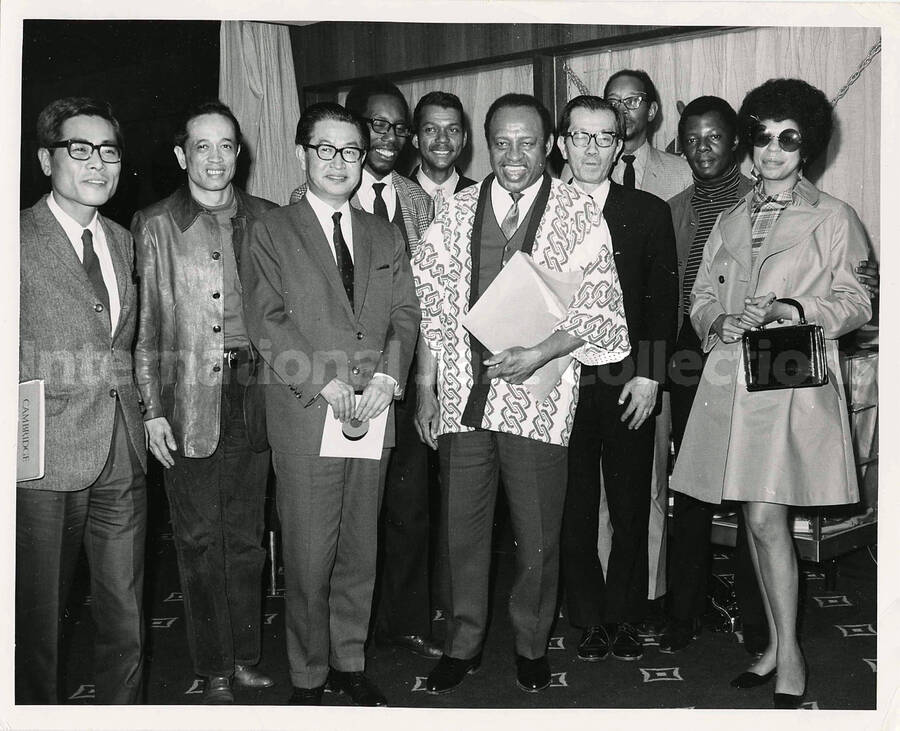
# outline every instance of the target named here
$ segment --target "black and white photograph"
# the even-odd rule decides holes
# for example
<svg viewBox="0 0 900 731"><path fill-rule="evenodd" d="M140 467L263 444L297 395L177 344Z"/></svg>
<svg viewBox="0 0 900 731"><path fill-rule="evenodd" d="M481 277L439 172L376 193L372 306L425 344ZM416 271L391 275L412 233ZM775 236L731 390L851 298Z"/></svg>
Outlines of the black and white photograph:
<svg viewBox="0 0 900 731"><path fill-rule="evenodd" d="M897 164L899 3L404 1L353 4L160 2L151 7L12 0L0 7L1 131L20 155L7 169L3 214L8 309L0 318L19 364L3 358L6 457L5 608L0 723L10 728L487 728L678 727L881 729L900 727L900 641L895 438L895 392L897 263L888 232L900 226L893 166Z"/></svg>

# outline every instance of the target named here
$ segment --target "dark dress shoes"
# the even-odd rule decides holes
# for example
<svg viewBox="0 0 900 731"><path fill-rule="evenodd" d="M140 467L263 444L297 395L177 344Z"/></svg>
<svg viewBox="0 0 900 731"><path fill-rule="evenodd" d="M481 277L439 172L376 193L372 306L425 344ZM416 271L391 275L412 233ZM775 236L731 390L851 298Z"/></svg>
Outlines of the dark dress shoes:
<svg viewBox="0 0 900 731"><path fill-rule="evenodd" d="M776 709L800 709L804 700L805 692L798 695L786 693L781 693L775 692L773 695L773 707Z"/></svg>
<svg viewBox="0 0 900 731"><path fill-rule="evenodd" d="M752 655L760 655L765 651L769 643L769 637L768 628L764 625L745 624L742 629L743 643L745 650Z"/></svg>
<svg viewBox="0 0 900 731"><path fill-rule="evenodd" d="M609 644L609 637L606 630L603 626L598 625L589 627L585 629L577 648L577 657L581 660L589 662L593 662L600 661L606 658L610 651Z"/></svg>
<svg viewBox="0 0 900 731"><path fill-rule="evenodd" d="M322 699L325 685L312 688L302 688L294 687L292 694L286 703L289 705L294 705L317 706L322 704Z"/></svg>
<svg viewBox="0 0 900 731"><path fill-rule="evenodd" d="M699 621L695 620L682 621L680 620L673 620L666 628L661 637L659 643L659 650L664 653L671 654L679 652L685 649L699 636L700 630Z"/></svg>
<svg viewBox="0 0 900 731"><path fill-rule="evenodd" d="M243 687L252 688L264 688L274 686L274 681L251 666L235 664L234 669L234 675L233 679L235 684Z"/></svg>
<svg viewBox="0 0 900 731"><path fill-rule="evenodd" d="M224 704L231 704L235 701L231 687L231 679L226 676L210 676L206 681L202 697L202 703L211 705Z"/></svg>
<svg viewBox="0 0 900 731"><path fill-rule="evenodd" d="M546 655L539 658L531 659L517 655L516 659L517 673L517 684L519 688L527 692L538 692L548 687L551 681L551 675L548 661Z"/></svg>
<svg viewBox="0 0 900 731"><path fill-rule="evenodd" d="M367 678L363 672L347 672L331 669L328 680L329 689L335 692L339 692L348 695L355 705L372 707L388 705L385 697L377 687Z"/></svg>
<svg viewBox="0 0 900 731"><path fill-rule="evenodd" d="M640 659L643 655L643 646L635 628L630 623L620 623L615 626L615 631L612 637L611 650L614 657L621 660L631 661Z"/></svg>
<svg viewBox="0 0 900 731"><path fill-rule="evenodd" d="M731 688L744 689L758 687L767 683L773 679L776 674L776 670L774 669L762 675L749 671L745 671L730 681Z"/></svg>
<svg viewBox="0 0 900 731"><path fill-rule="evenodd" d="M439 659L443 654L440 646L431 639L422 635L413 634L396 636L389 638L392 645L406 649L415 654L430 659Z"/></svg>
<svg viewBox="0 0 900 731"><path fill-rule="evenodd" d="M481 653L470 659L458 659L447 655L443 655L429 675L426 682L427 692L431 694L440 694L450 692L460 685L467 675L478 673L481 663Z"/></svg>

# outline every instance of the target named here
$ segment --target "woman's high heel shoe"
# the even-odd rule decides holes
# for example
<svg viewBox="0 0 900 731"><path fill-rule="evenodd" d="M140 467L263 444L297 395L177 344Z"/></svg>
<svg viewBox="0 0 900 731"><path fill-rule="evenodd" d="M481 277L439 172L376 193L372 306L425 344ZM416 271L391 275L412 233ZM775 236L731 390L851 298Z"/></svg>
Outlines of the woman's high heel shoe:
<svg viewBox="0 0 900 731"><path fill-rule="evenodd" d="M747 689L761 686L772 680L776 674L776 670L774 669L762 675L749 671L745 671L730 681L731 687L739 689Z"/></svg>

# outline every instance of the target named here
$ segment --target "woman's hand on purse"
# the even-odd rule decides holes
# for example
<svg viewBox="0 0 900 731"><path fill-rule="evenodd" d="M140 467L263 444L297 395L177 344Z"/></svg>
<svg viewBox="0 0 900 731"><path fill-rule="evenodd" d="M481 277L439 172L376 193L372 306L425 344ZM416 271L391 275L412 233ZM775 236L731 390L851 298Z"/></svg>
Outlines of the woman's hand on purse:
<svg viewBox="0 0 900 731"><path fill-rule="evenodd" d="M775 293L770 293L756 297L748 297L744 299L744 309L740 316L740 320L742 324L748 327L759 327L778 318L780 316L774 312L780 309L775 305L783 305L783 303L777 303Z"/></svg>
<svg viewBox="0 0 900 731"><path fill-rule="evenodd" d="M713 323L712 327L719 339L726 343L732 343L741 339L743 332L750 327L741 323L739 314L721 314Z"/></svg>

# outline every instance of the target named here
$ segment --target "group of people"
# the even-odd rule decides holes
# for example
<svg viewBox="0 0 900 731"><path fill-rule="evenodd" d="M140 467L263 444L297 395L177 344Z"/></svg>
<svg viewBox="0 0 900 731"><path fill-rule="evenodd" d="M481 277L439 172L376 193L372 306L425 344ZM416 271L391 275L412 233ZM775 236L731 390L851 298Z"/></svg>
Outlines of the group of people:
<svg viewBox="0 0 900 731"><path fill-rule="evenodd" d="M847 503L857 500L855 469L835 339L867 322L877 284L862 226L851 207L815 189L802 172L829 144L833 111L822 93L800 80L771 80L748 94L738 114L721 98L702 95L685 106L678 127L683 159L649 145L660 99L647 73L625 69L611 76L601 96L579 96L567 102L556 129L547 108L533 95L505 94L492 103L483 122L492 171L481 183L468 179L455 167L470 135L460 99L440 90L423 95L412 114L398 87L380 78L355 85L342 105L323 101L302 111L294 141L306 181L281 208L233 185L241 143L240 124L226 104L210 100L187 111L174 138L174 153L187 181L169 197L135 214L130 233L97 212L115 193L123 160L122 133L108 103L82 97L54 100L38 117L38 159L52 191L21 216L20 380L45 382L45 475L17 486L16 701L23 704L60 702L60 628L80 548L87 550L95 627L96 699L98 703L140 703L144 657L143 587L147 449L163 467L181 582L190 655L207 703L233 703L235 686L266 687L275 682L259 668L265 494L271 465L282 543L290 704L319 705L326 686L365 706L388 704L365 670L365 646L373 624L375 637L437 661L427 678L428 693L448 693L479 669L487 625L493 515L502 483L517 551L510 606L518 687L536 693L551 684L546 649L562 586L568 622L583 631L576 653L583 661L641 658L640 628L666 596L660 651L677 653L696 639L705 605L712 513L723 499L743 502L736 579L752 666L731 684L743 689L775 680L775 706L797 707L805 691L806 669L797 639L797 566L787 519L788 506ZM579 282L564 315L546 340L492 352L467 331L463 319L516 252ZM747 393L740 356L741 333L764 324L797 322L802 315L826 330L830 384L817 388ZM389 412L380 460L319 456L326 420L357 424ZM675 498L668 582L664 580L669 427L678 454L671 483ZM539 399L526 384L539 368L565 356L569 362L550 394ZM439 548L431 561L430 495L440 494ZM395 169L409 139L421 159L409 178ZM433 603L447 615L442 648L431 633ZM555 144L567 164L559 180L546 170ZM738 152L752 153L756 181L740 174ZM439 476L429 468L429 448L438 452Z"/></svg>

